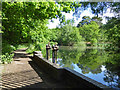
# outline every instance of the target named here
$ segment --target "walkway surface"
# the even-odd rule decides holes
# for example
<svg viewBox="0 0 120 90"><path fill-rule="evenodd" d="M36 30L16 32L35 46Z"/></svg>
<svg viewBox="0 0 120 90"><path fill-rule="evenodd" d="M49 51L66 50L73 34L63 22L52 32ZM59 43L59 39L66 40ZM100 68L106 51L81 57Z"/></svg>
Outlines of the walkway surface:
<svg viewBox="0 0 120 90"><path fill-rule="evenodd" d="M20 49L22 50L18 50L13 53L15 53L14 60L11 64L8 64L4 65L4 68L2 74L2 89L7 89L16 88L14 89L23 88L47 88L45 89L49 88L53 88L51 89L58 88L68 88L70 87L66 86L64 82L58 82L50 78L49 75L46 74L41 70L37 68L36 63L35 65L33 61L32 63L32 56L31 56L24 51L27 49Z"/></svg>

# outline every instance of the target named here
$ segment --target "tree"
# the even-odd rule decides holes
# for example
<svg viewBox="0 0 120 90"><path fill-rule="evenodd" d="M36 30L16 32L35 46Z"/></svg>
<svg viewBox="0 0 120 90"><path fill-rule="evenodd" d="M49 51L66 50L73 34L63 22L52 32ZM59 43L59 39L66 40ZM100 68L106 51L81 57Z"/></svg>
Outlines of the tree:
<svg viewBox="0 0 120 90"><path fill-rule="evenodd" d="M95 21L99 26L102 26L102 18L100 17L99 17L96 16L92 17L91 21Z"/></svg>
<svg viewBox="0 0 120 90"><path fill-rule="evenodd" d="M66 25L60 28L60 33L58 37L60 37L58 39L58 43L64 45L72 45L78 42L81 42L82 41L82 37L79 33L79 32L78 28L69 24L67 25Z"/></svg>
<svg viewBox="0 0 120 90"><path fill-rule="evenodd" d="M116 18L113 18L109 20L107 24L102 27L106 30L106 34L108 37L108 41L111 42L112 42L112 46L110 46L114 48L116 46L120 48L120 20Z"/></svg>
<svg viewBox="0 0 120 90"><path fill-rule="evenodd" d="M2 29L4 33L3 34L3 40L7 40L10 44L17 44L26 42L31 41L35 41L30 39L32 39L36 37L38 38L40 34L41 35L43 40L38 40L43 42L46 37L48 38L46 34L49 32L46 28L46 24L48 23L48 19L56 18L60 18L62 17L62 13L60 12L70 12L76 6L80 6L80 4L73 2L40 2L7 2L2 2L2 21L3 25ZM31 32L34 32L32 36L32 33ZM35 34L35 37L32 37L34 36ZM32 30L34 29L35 31Z"/></svg>
<svg viewBox="0 0 120 90"><path fill-rule="evenodd" d="M119 15L120 11L119 13L120 9L120 3L116 2L82 2L81 5L82 3L81 7L85 9L88 9L86 8L90 7L93 13L93 14L97 15L97 16L92 18L92 21L94 21L99 25L101 30L99 31L104 34L101 35L105 38L102 38L102 40L107 37L108 37L107 40L108 38L108 42L112 43L109 47L114 49L116 46L120 48L120 43L119 30L120 22L119 24L120 20L120 13ZM102 15L105 11L106 13L107 8L110 8L112 13L114 13L114 17L110 18L111 17L106 17L108 20L108 22L105 26L104 24L104 28L103 28L101 23L102 19L98 17L99 13L100 14ZM78 28L79 27L81 22L78 24ZM77 15L77 12L76 13Z"/></svg>
<svg viewBox="0 0 120 90"><path fill-rule="evenodd" d="M111 2L78 2L81 3L81 8L77 7L76 6L74 15L78 17L79 17L82 11L88 9L86 8L91 8L93 14L97 15L97 18L100 13L102 16L103 12L105 12L107 10L108 6L110 3Z"/></svg>
<svg viewBox="0 0 120 90"><path fill-rule="evenodd" d="M79 24L78 23L77 27L83 26L85 24L89 24L91 22L91 18L88 16L83 16L82 19L81 23L80 21Z"/></svg>
<svg viewBox="0 0 120 90"><path fill-rule="evenodd" d="M82 11L88 8L91 8L93 14L97 15L98 18L100 13L101 16L102 15L104 15L102 14L106 12L108 8L110 8L112 13L115 13L115 16L113 17L120 18L119 12L120 10L120 3L116 2L78 2L81 3L81 8L77 7L76 6L74 15L78 17L79 17Z"/></svg>
<svg viewBox="0 0 120 90"><path fill-rule="evenodd" d="M83 20L79 22L77 26L78 27L80 27L84 25L84 24L88 24L87 25L91 23L93 21L94 21L100 26L102 26L102 22L101 24L102 18L100 17L95 16L91 18L88 16L83 16L82 19Z"/></svg>
<svg viewBox="0 0 120 90"><path fill-rule="evenodd" d="M81 34L83 38L84 36L85 40L85 41L90 42L93 44L91 45L96 45L98 42L98 40L100 36L99 31L100 33L99 25L94 21L91 22L91 23L87 25L88 24L84 24L82 27L79 27L80 36Z"/></svg>

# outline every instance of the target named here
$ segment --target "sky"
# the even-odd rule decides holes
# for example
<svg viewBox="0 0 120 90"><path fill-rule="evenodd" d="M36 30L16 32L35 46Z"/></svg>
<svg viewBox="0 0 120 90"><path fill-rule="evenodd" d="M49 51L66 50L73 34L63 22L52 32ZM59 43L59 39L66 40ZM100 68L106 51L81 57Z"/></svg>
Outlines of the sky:
<svg viewBox="0 0 120 90"><path fill-rule="evenodd" d="M96 15L92 14L92 12L90 8L86 9L88 10L85 10L81 13L80 18L76 19L76 18L77 17L73 16L73 12L71 11L70 13L66 13L64 12L61 14L65 15L67 21L67 19L70 19L75 18L75 23L72 25L77 26L77 24L81 21L83 16L90 16L91 19L92 17ZM107 20L106 21L105 16L113 17L115 15L112 13L110 13L110 8L108 8L105 14L104 12L103 15L98 15L101 17L102 17L103 20L102 21L103 24L106 24ZM49 23L48 26L47 24L48 28L52 29L53 28L57 28L55 27L59 25L59 18L57 19L53 19L54 22L50 22L50 21L49 19Z"/></svg>

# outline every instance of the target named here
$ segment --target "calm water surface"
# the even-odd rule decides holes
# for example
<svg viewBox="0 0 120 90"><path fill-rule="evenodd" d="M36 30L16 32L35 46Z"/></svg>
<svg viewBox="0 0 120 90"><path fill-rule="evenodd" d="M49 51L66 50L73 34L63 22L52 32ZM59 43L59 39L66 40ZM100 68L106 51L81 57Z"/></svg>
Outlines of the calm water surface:
<svg viewBox="0 0 120 90"><path fill-rule="evenodd" d="M82 74L99 82L110 87L115 89L119 89L120 90L120 53L117 52L119 51L108 51L110 52L103 50L105 49L88 49L80 47L78 48L73 47L61 46L60 48L59 46L58 57L58 62L57 62L60 66L61 67L68 67Z"/></svg>

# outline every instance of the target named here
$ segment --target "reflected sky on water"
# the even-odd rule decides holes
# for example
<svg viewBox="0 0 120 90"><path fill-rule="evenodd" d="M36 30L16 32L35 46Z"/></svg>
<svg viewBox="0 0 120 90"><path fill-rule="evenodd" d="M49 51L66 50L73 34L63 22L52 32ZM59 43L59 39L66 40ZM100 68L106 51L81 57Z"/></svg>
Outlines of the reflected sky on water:
<svg viewBox="0 0 120 90"><path fill-rule="evenodd" d="M103 49L91 49L71 47L63 46L64 47L59 47L58 55L57 58L58 58L57 61L57 65L58 63L60 67L68 67L84 75L101 83L115 89L119 89L120 90L120 53L117 52L119 51L106 51ZM52 61L52 59L49 60ZM52 55L51 56L52 58Z"/></svg>
<svg viewBox="0 0 120 90"><path fill-rule="evenodd" d="M61 67L68 67L84 75L101 83L110 87L115 88L113 89L118 89L120 90L120 54L112 51L108 51L110 52L103 50L105 49L83 49L81 50L77 48L69 48L71 49L64 47L60 47L58 53L58 62L57 62L60 66Z"/></svg>

